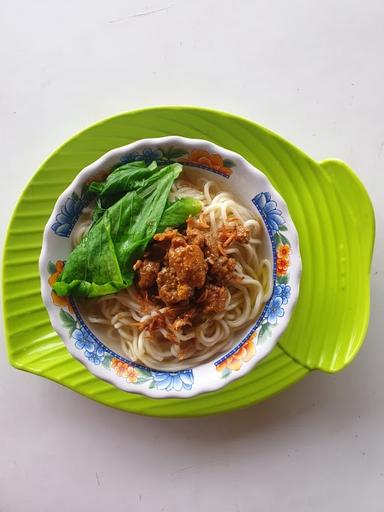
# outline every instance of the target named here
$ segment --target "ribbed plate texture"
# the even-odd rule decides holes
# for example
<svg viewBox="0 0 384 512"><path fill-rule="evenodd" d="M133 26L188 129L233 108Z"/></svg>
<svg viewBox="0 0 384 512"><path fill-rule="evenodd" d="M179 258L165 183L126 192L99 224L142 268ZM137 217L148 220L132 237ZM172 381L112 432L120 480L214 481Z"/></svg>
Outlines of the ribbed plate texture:
<svg viewBox="0 0 384 512"><path fill-rule="evenodd" d="M239 117L215 111L190 107L159 107L124 114L105 120L75 136L58 149L42 166L26 188L16 208L9 228L3 260L4 314L10 363L16 367L52 379L102 403L136 413L160 416L192 416L224 412L266 399L300 379L311 369L317 368L326 371L338 371L351 361L363 342L369 315L369 274L374 232L374 218L371 203L361 183L346 165L334 159L318 164L290 144L266 129ZM303 270L299 300L288 328L271 354L249 374L219 391L190 399L168 399L156 400L123 392L96 378L71 357L51 326L40 296L38 265L43 229L57 198L81 169L111 149L139 139L167 135L206 139L239 153L264 172L285 199L299 234Z"/></svg>

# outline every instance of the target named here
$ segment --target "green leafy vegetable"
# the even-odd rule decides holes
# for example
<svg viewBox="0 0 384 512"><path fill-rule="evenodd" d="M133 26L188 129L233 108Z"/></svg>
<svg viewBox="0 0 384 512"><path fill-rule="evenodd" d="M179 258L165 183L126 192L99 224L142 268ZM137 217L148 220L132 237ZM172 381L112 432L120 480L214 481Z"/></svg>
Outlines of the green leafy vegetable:
<svg viewBox="0 0 384 512"><path fill-rule="evenodd" d="M156 177L157 163L154 161L147 167L143 161L142 161L125 164L115 169L107 178L105 182L92 182L89 187L89 191L97 194L100 208L106 208L110 206L123 196L129 191L138 189L142 187L146 186L146 180L151 177Z"/></svg>
<svg viewBox="0 0 384 512"><path fill-rule="evenodd" d="M145 168L145 162L137 161L120 167L114 170L112 174L108 176L107 180L101 183L93 182L88 189L92 193L96 192L98 195L96 206L93 213L93 225L101 218L108 207L115 203L129 191L134 190L141 190L140 195L144 196L153 192L158 180L168 168L166 167L159 171L155 161ZM170 204L167 198L167 206Z"/></svg>
<svg viewBox="0 0 384 512"><path fill-rule="evenodd" d="M185 223L189 216L193 216L198 214L201 210L202 205L200 201L189 197L185 197L187 198L182 198L169 205L165 210L158 225L157 232L162 232L168 227L177 227Z"/></svg>
<svg viewBox="0 0 384 512"><path fill-rule="evenodd" d="M159 222L163 215L171 187L175 179L180 175L182 168L180 164L176 163L167 166L146 178L140 188L128 192L114 204L104 211L101 217L92 226L86 236L70 255L61 275L52 288L59 295L70 295L90 297L95 297L116 292L131 285L133 281L134 273L132 266L135 260L142 255L146 247L158 229ZM184 213L188 212L184 204Z"/></svg>

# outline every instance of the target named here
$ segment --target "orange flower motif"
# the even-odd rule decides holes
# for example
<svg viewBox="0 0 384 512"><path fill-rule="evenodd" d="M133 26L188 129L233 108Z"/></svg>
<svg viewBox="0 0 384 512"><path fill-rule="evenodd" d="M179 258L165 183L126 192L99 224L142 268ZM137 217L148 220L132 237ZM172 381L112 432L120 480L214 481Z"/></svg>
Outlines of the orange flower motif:
<svg viewBox="0 0 384 512"><path fill-rule="evenodd" d="M225 360L216 366L216 371L221 372L227 367L227 359Z"/></svg>
<svg viewBox="0 0 384 512"><path fill-rule="evenodd" d="M278 258L284 259L288 259L291 251L290 248L291 247L287 244L280 244L277 249L277 254Z"/></svg>
<svg viewBox="0 0 384 512"><path fill-rule="evenodd" d="M232 170L224 165L224 161L219 154L211 154L204 150L199 150L195 149L197 150L192 150L190 154L186 157L179 160L186 162L192 162L207 166L216 170L224 174L229 176L232 172Z"/></svg>
<svg viewBox="0 0 384 512"><path fill-rule="evenodd" d="M59 296L52 290L51 295L52 300L55 305L61 307L67 307L68 311L73 312L73 309L69 297ZM58 260L55 264L56 271L51 274L48 280L49 285L52 287L56 282L59 277L63 271L64 267L64 263L62 260Z"/></svg>
<svg viewBox="0 0 384 512"><path fill-rule="evenodd" d="M231 370L238 371L241 367L244 362L250 361L256 352L255 346L252 340L254 336L252 336L242 347L220 364L216 366L216 371L220 372L227 368Z"/></svg>
<svg viewBox="0 0 384 512"><path fill-rule="evenodd" d="M55 264L55 272L52 273L48 280L49 285L52 287L56 282L58 278L62 272L64 268L64 263L62 260L58 260Z"/></svg>
<svg viewBox="0 0 384 512"><path fill-rule="evenodd" d="M111 362L111 366L114 371L118 377L126 377L128 372L129 365L126 363L122 361L117 358L112 358Z"/></svg>
<svg viewBox="0 0 384 512"><path fill-rule="evenodd" d="M86 185L90 185L93 182L102 182L106 180L111 171L109 170L102 170L97 174L88 179L85 183Z"/></svg>
<svg viewBox="0 0 384 512"><path fill-rule="evenodd" d="M289 259L282 258L278 258L277 261L277 275L280 276L286 275L289 265Z"/></svg>
<svg viewBox="0 0 384 512"><path fill-rule="evenodd" d="M136 369L127 363L122 361L117 358L112 358L111 362L111 366L114 371L118 377L123 377L127 379L130 383L136 383L138 379L138 375Z"/></svg>
<svg viewBox="0 0 384 512"><path fill-rule="evenodd" d="M51 297L52 301L56 306L61 307L65 307L67 308L69 312L73 312L73 310L72 306L68 297L60 296L58 296L53 290L51 293Z"/></svg>
<svg viewBox="0 0 384 512"><path fill-rule="evenodd" d="M134 367L130 366L128 367L127 376L127 380L131 383L136 383L138 379L138 375L136 370Z"/></svg>

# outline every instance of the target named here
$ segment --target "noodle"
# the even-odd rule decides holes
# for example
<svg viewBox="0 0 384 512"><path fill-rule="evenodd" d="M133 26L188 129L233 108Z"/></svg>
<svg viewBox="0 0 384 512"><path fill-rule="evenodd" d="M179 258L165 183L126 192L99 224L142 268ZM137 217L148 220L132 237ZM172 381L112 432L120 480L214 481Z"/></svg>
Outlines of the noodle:
<svg viewBox="0 0 384 512"><path fill-rule="evenodd" d="M272 290L271 263L266 259L262 259L260 253L263 231L260 223L253 212L237 202L232 194L226 191L217 193L215 182L200 178L195 183L184 177L180 177L173 186L170 195L170 201L189 196L202 201L203 205L202 212L210 225L210 233L216 234L219 228L232 222L243 225L250 230L250 240L248 244L234 244L224 250L236 260L234 277L228 286L228 298L223 312L214 314L198 325L184 327L184 330L174 330L170 321L164 314L167 329L160 328L157 336L149 332L146 325L160 314L165 312L167 308L148 304L143 309L143 300L134 285L114 295L106 295L95 300L88 299L79 304L80 309L90 324L103 331L103 338L113 340L121 349L121 353L129 359L155 369L176 371L189 368L208 361L231 348L234 334L252 325L259 315L265 302L270 298ZM72 245L77 245L90 227L92 207L87 207L71 234ZM168 336L172 331L172 341Z"/></svg>

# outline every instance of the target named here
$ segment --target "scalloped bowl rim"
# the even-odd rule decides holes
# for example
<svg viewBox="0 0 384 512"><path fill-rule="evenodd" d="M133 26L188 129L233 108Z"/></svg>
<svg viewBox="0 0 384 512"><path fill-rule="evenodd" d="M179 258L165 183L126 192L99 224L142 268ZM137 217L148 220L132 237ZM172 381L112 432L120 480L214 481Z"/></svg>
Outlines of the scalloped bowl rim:
<svg viewBox="0 0 384 512"><path fill-rule="evenodd" d="M79 361L95 376L126 392L137 393L153 398L189 398L200 394L217 390L236 380L249 372L263 359L271 352L288 325L299 295L300 281L302 268L298 234L290 215L286 203L264 174L239 154L203 139L195 139L177 136L166 136L162 137L139 139L129 144L110 150L95 161L82 169L58 198L44 230L41 254L39 260L39 266L42 300L47 310L52 327L63 341L67 349L75 359ZM224 159L232 160L239 167L253 177L254 181L264 184L255 189L254 195L260 192L269 192L281 211L287 225L292 253L290 268L290 283L291 294L283 316L279 320L268 342L262 345L262 350L252 359L243 364L239 370L233 371L225 379L216 374L218 378L208 378L205 371L190 389L161 389L130 383L113 372L108 370L101 365L96 365L86 358L83 351L77 349L71 337L60 319L58 309L52 302L51 295L51 289L48 283L49 274L46 267L51 258L51 246L53 239L52 226L64 203L74 191L80 189L86 179L98 172L117 163L121 157L130 152L136 151L140 148L153 148L178 145L187 147L191 150L197 148L218 154ZM218 361L227 358L229 354L234 352L233 346L227 353L217 356L209 362L193 367L193 372L206 368ZM113 354L119 358L126 360L117 354ZM231 185L236 184L234 179ZM236 348L240 347L237 342Z"/></svg>

